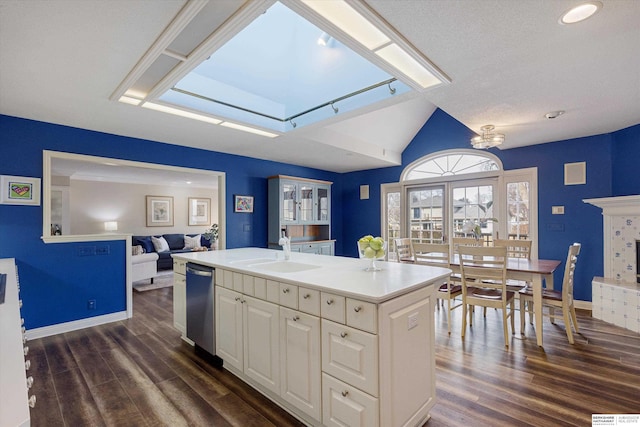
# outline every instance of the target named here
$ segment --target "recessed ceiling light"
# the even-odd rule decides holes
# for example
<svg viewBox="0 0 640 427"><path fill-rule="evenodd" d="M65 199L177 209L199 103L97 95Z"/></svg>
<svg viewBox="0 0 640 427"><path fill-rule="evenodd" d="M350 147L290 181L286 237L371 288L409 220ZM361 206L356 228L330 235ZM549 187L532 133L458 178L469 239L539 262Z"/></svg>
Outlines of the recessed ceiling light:
<svg viewBox="0 0 640 427"><path fill-rule="evenodd" d="M553 119L559 117L559 116L564 114L566 112L563 110L560 110L551 112L545 114L545 118L549 119Z"/></svg>
<svg viewBox="0 0 640 427"><path fill-rule="evenodd" d="M559 21L562 24L571 24L580 22L587 19L596 13L603 6L601 2L597 1L592 1L590 2L584 3L569 10L562 15Z"/></svg>

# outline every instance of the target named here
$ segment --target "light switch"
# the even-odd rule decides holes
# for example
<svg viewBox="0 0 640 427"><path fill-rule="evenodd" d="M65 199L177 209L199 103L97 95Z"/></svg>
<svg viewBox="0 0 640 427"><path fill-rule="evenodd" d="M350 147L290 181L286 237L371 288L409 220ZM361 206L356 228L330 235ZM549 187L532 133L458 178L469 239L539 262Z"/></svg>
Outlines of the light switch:
<svg viewBox="0 0 640 427"><path fill-rule="evenodd" d="M563 215L564 213L564 206L552 206L552 214L557 215Z"/></svg>

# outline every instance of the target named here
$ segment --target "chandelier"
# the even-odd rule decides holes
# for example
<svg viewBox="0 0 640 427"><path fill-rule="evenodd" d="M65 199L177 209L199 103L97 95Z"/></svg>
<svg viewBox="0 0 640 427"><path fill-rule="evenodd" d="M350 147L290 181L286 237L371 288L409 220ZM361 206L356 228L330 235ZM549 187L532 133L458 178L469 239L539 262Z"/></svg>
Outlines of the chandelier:
<svg viewBox="0 0 640 427"><path fill-rule="evenodd" d="M484 149L494 147L499 145L503 143L505 138L504 134L496 133L491 132L496 128L492 125L486 125L481 127L482 135L477 136L473 137L470 141L473 148L480 149Z"/></svg>

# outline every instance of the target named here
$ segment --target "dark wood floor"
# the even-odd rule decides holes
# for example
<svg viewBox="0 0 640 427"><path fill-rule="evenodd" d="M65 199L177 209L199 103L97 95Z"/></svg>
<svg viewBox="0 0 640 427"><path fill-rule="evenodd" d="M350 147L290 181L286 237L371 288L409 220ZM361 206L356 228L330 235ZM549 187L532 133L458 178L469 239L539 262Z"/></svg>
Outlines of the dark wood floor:
<svg viewBox="0 0 640 427"><path fill-rule="evenodd" d="M31 412L33 426L181 426L297 426L301 424L224 370L216 369L194 354L192 348L182 342L172 324L172 288L166 288L140 293L134 292L134 317L129 320L31 341L29 357L33 363L29 373L36 379L32 389L37 397L37 405ZM573 347L568 344L561 320L555 326L545 321L544 350L537 347L534 334L530 328L524 340L519 333L513 338L509 350L504 347L499 312L489 309L485 321L478 313L472 329L462 342L460 335L460 310L454 311L451 337L447 334L445 310L436 311L437 403L426 426L591 426L591 413L640 413L640 336L591 318L587 313L579 313L580 332Z"/></svg>

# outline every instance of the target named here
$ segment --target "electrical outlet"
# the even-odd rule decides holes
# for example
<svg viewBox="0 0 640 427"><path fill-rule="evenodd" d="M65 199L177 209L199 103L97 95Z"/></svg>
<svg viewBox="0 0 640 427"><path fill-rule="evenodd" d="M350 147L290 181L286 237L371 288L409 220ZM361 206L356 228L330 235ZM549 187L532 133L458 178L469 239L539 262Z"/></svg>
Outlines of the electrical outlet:
<svg viewBox="0 0 640 427"><path fill-rule="evenodd" d="M552 214L555 215L563 215L564 213L564 206L552 206Z"/></svg>
<svg viewBox="0 0 640 427"><path fill-rule="evenodd" d="M78 255L81 256L91 256L96 255L96 247L94 246L82 246L78 248Z"/></svg>
<svg viewBox="0 0 640 427"><path fill-rule="evenodd" d="M418 321L419 313L415 312L417 313L410 314L408 317L408 330L410 330L418 326Z"/></svg>
<svg viewBox="0 0 640 427"><path fill-rule="evenodd" d="M96 300L94 299L90 299L92 300L88 300L87 304L87 308L90 310L95 310L96 308Z"/></svg>
<svg viewBox="0 0 640 427"><path fill-rule="evenodd" d="M108 245L101 245L96 247L96 254L99 255L108 255L110 252L110 246Z"/></svg>

